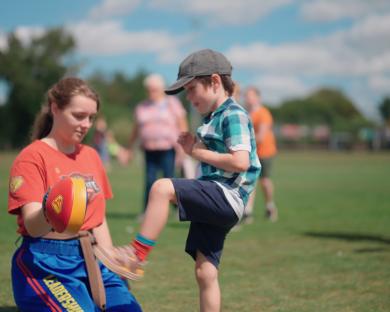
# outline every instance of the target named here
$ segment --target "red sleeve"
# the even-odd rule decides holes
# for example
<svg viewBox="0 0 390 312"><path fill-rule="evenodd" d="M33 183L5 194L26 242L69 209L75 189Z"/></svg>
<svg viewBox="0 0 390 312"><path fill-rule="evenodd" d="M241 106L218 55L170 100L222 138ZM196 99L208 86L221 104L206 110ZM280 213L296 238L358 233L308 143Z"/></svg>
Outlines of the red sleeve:
<svg viewBox="0 0 390 312"><path fill-rule="evenodd" d="M19 208L26 204L33 202L41 202L46 190L45 176L38 164L31 161L21 160L17 160L12 167L10 175L8 199L8 213L15 214L19 213Z"/></svg>

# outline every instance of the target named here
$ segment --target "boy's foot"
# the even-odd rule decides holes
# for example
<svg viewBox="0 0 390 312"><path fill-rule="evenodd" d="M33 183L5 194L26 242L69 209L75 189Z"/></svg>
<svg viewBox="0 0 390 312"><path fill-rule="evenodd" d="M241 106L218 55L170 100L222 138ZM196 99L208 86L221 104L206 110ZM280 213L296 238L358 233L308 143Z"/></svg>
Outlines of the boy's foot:
<svg viewBox="0 0 390 312"><path fill-rule="evenodd" d="M272 222L276 222L278 219L278 211L276 206L272 203L266 205L266 218L270 220Z"/></svg>
<svg viewBox="0 0 390 312"><path fill-rule="evenodd" d="M93 248L96 257L109 269L115 273L119 275L128 279L134 280L138 280L142 278L144 274L144 270L143 267L145 264L139 260L135 254L132 246L128 245L118 247L114 247L110 249L105 248L95 244Z"/></svg>
<svg viewBox="0 0 390 312"><path fill-rule="evenodd" d="M244 214L242 219L241 223L246 224L252 224L254 220L253 215L251 214Z"/></svg>

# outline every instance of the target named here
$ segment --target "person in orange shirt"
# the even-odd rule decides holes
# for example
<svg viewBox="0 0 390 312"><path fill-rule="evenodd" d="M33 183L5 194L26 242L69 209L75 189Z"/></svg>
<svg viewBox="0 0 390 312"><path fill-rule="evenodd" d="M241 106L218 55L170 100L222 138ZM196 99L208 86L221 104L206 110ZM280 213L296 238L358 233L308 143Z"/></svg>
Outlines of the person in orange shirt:
<svg viewBox="0 0 390 312"><path fill-rule="evenodd" d="M21 311L94 311L105 308L109 311L141 311L139 304L129 291L125 282L101 263L95 265L97 278L88 280L92 274L86 269L87 257L80 243L81 235L55 232L50 225L43 208L43 199L46 193L61 180L70 177L84 178L88 197L86 215L81 230L89 235L93 235L98 246L113 248L105 214L106 200L112 197L112 190L101 159L94 149L81 143L92 125L100 105L98 95L81 79L69 77L59 81L48 91L46 102L36 119L33 130L32 142L19 153L13 163L10 174L8 201L8 212L17 217L18 232L22 238L21 244L14 254L12 261L12 283L15 302ZM102 287L106 300L96 300L93 281L98 281Z"/></svg>
<svg viewBox="0 0 390 312"><path fill-rule="evenodd" d="M276 140L272 129L273 123L273 119L269 110L262 105L260 91L256 88L251 86L246 89L245 96L245 100L246 106L250 114L254 128L257 146L257 153L262 167L260 177L260 185L264 196L266 212L266 217L273 222L277 221L278 217L278 211L273 199L274 187L271 177L271 172L273 160L277 153ZM253 191L247 205L243 221L250 224L253 220L253 208L255 197L255 191Z"/></svg>

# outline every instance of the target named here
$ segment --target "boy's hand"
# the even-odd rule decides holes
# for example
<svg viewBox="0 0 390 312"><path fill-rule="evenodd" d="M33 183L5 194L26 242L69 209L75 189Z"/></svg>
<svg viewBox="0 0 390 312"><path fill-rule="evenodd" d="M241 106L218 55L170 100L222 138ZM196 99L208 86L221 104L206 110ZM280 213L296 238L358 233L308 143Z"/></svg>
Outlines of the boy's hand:
<svg viewBox="0 0 390 312"><path fill-rule="evenodd" d="M182 147L185 153L191 156L192 155L192 151L196 141L195 136L189 132L184 132L179 135L178 142Z"/></svg>

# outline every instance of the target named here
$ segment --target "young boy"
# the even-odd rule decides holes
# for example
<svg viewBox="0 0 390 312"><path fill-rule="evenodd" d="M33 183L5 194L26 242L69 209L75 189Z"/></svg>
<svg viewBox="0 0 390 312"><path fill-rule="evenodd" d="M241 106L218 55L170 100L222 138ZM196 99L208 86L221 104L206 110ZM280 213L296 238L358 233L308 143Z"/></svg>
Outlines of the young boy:
<svg viewBox="0 0 390 312"><path fill-rule="evenodd" d="M207 49L192 53L181 63L177 81L166 90L166 94L175 94L185 89L187 94L187 98L204 117L202 125L198 128L196 136L189 133L182 133L178 141L186 153L201 162L202 176L198 179L160 179L153 184L149 197L145 217L138 234L132 243L135 256L126 259L128 265L136 274L140 274L142 265L168 219L170 202L178 205L180 221L191 221L185 249L195 260L195 272L200 294L200 311L219 311L221 303L218 279L218 268L226 235L242 216L248 197L254 186L260 172L260 165L256 152L256 145L252 125L246 111L231 98L234 86L231 76L232 66L225 56L218 52ZM131 248L118 247L122 252Z"/></svg>

